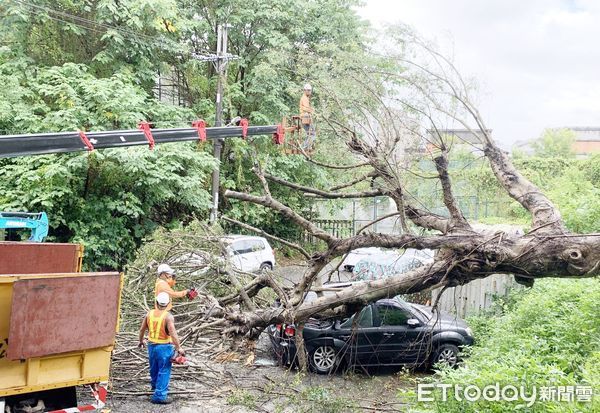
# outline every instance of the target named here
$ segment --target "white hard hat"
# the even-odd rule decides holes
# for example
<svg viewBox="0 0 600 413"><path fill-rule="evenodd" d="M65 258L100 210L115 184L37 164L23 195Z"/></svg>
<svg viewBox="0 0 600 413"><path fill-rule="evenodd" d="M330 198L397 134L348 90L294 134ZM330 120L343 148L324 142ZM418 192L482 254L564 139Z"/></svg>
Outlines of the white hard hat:
<svg viewBox="0 0 600 413"><path fill-rule="evenodd" d="M166 273L170 275L174 275L175 274L175 270L171 268L168 264L160 264L158 267L157 271L158 275L163 274L161 273Z"/></svg>
<svg viewBox="0 0 600 413"><path fill-rule="evenodd" d="M312 86L308 83L305 84L303 89L306 90L312 90Z"/></svg>
<svg viewBox="0 0 600 413"><path fill-rule="evenodd" d="M160 292L156 297L156 301L159 305L164 306L168 305L170 301L170 297L168 293L166 292Z"/></svg>

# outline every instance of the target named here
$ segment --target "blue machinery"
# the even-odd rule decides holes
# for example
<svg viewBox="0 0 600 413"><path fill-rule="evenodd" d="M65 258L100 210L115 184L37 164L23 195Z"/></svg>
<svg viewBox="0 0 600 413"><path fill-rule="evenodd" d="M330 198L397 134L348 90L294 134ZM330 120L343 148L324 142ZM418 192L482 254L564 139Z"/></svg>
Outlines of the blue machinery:
<svg viewBox="0 0 600 413"><path fill-rule="evenodd" d="M36 213L10 212L0 212L0 229L31 229L31 235L28 241L37 242L42 242L48 234L48 220L46 212Z"/></svg>

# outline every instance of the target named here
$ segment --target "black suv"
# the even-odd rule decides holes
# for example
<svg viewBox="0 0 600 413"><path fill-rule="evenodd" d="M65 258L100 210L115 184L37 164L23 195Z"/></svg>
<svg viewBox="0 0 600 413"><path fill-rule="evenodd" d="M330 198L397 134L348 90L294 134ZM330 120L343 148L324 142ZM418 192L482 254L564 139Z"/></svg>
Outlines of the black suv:
<svg viewBox="0 0 600 413"><path fill-rule="evenodd" d="M320 321L312 319L305 324L303 335L310 368L317 373L329 374L342 365L357 367L386 366L402 365L411 367L430 366L437 362L443 362L455 367L459 359L459 347L473 344L472 332L465 322L447 313L433 313L431 307L408 303L397 297L393 299L382 299L363 308L360 312L345 320ZM269 326L267 330L275 352L282 364L290 365L296 362L295 329L293 325L278 324Z"/></svg>

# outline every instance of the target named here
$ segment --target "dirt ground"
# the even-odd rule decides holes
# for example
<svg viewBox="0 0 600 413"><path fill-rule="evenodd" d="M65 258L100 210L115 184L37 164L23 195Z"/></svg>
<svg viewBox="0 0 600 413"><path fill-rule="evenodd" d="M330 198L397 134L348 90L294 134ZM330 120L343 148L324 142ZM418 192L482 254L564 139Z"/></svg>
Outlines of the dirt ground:
<svg viewBox="0 0 600 413"><path fill-rule="evenodd" d="M198 355L190 356L190 363L195 365L194 376L185 375L186 366L176 367L179 378L171 382L171 396L174 404L166 406L156 406L150 403L149 383L143 388L129 388L127 381L116 382L107 407L114 413L137 412L159 413L166 412L188 413L197 412L218 413L266 412L281 413L293 412L320 413L355 412L387 412L410 411L411 407L402 400L401 392L416 389L415 380L425 373L411 373L397 369L363 372L348 372L324 376L311 373L303 373L277 366L267 337L263 334L254 351L247 356L232 353L227 357L217 360L210 360Z"/></svg>
<svg viewBox="0 0 600 413"><path fill-rule="evenodd" d="M223 373L228 379L226 384L219 388L211 388L192 382L187 385L189 393L172 395L173 404L166 406L155 406L149 402L149 394L122 398L112 397L107 406L115 413L136 412L160 413L223 412L308 412L361 412L366 411L389 412L410 411L410 406L403 403L399 396L399 389L414 389L414 377L402 372L392 372L376 373L370 375L349 373L324 376L309 373L303 374L276 366L248 367L240 363L230 362L222 365Z"/></svg>

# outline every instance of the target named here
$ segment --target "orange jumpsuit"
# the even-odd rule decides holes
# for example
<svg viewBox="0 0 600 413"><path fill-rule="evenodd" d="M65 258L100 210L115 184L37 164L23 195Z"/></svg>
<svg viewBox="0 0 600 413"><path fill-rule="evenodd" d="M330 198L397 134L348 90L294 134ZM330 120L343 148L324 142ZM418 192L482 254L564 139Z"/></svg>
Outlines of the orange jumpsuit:
<svg viewBox="0 0 600 413"><path fill-rule="evenodd" d="M312 123L311 114L312 116L313 110L310 104L310 98L305 94L303 94L300 100L299 107L301 119L302 124L305 125Z"/></svg>
<svg viewBox="0 0 600 413"><path fill-rule="evenodd" d="M158 278L155 284L155 292L154 296L156 297L160 292L166 292L172 299L177 298L182 298L186 296L187 292L186 290L178 291L173 290L166 280ZM170 302L166 308L166 311L170 311L172 308L172 302ZM155 308L158 308L156 302L155 304Z"/></svg>

